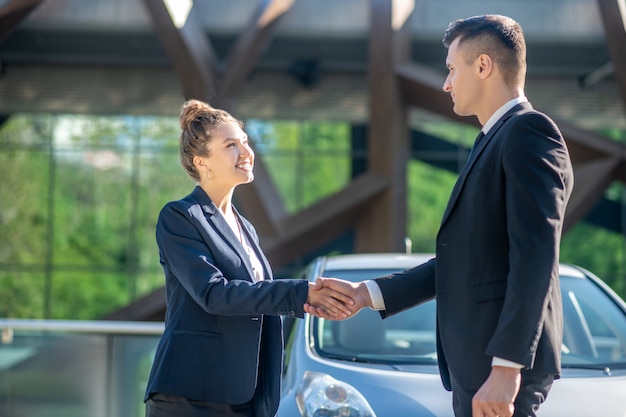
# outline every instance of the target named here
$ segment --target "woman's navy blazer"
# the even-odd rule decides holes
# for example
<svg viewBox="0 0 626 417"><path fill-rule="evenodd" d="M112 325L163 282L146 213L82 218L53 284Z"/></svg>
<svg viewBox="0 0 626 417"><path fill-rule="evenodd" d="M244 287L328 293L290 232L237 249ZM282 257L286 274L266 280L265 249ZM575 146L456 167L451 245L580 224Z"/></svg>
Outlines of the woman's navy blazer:
<svg viewBox="0 0 626 417"><path fill-rule="evenodd" d="M308 286L307 280L273 280L270 266L258 243L258 237L253 226L237 212L242 228L264 269L264 280L253 284L251 263L238 238L205 192L198 185L191 194L180 200L166 204L160 213L156 229L156 237L166 281L166 305L165 330L157 349L146 392L146 400L153 392L213 403L240 404L253 400L256 416L274 416L279 403L283 345L281 316L304 317L303 305L306 301Z"/></svg>

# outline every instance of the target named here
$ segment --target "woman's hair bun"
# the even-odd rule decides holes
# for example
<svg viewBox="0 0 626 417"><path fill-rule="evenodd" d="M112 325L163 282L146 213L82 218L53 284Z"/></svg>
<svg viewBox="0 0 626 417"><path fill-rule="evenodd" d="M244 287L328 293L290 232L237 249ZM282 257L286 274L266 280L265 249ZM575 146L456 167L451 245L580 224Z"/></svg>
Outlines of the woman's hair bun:
<svg viewBox="0 0 626 417"><path fill-rule="evenodd" d="M181 109L181 113L179 118L179 122L181 129L186 130L192 122L202 117L208 118L210 121L212 113L217 109L215 109L207 103L199 100L192 99L187 101L182 105Z"/></svg>

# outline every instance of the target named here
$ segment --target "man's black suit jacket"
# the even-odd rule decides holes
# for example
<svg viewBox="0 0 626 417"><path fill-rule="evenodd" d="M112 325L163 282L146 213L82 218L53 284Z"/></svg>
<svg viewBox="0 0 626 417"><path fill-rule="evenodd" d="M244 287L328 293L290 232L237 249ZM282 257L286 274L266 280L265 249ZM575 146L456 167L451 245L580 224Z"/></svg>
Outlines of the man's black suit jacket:
<svg viewBox="0 0 626 417"><path fill-rule="evenodd" d="M443 383L450 390L450 372L462 387L478 390L488 376L494 356L525 365L524 373L547 376L559 374L562 337L562 308L558 272L559 247L566 205L573 186L573 174L567 147L556 125L546 116L532 109L530 103L521 103L510 110L493 126L474 151L460 174L444 213L436 243L436 257L423 265L391 276L377 279L387 307L381 314L384 318L437 296L438 359Z"/></svg>
<svg viewBox="0 0 626 417"><path fill-rule="evenodd" d="M242 404L252 400L256 417L271 417L275 415L279 403L283 346L281 316L303 317L308 288L307 280L273 280L270 265L261 250L255 230L247 220L237 214L243 230L264 268L265 276L262 282L252 283L253 270L249 259L237 237L215 205L199 186L184 199L168 203L161 211L156 229L156 235L166 282L166 305L165 330L157 349L146 392L146 400L153 392L213 403Z"/></svg>

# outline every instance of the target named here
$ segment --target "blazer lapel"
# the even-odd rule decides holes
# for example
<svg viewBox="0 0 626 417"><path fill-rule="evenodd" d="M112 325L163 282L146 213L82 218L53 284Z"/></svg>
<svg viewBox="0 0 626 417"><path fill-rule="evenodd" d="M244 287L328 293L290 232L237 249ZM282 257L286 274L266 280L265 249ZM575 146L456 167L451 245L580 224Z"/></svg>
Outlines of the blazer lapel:
<svg viewBox="0 0 626 417"><path fill-rule="evenodd" d="M452 191L446 208L442 218L441 225L442 227L455 205L460 195L467 178L474 165L485 149L496 135L499 130L508 119L519 111L528 108L532 108L529 103L520 103L503 115L489 131L471 153L458 178Z"/></svg>
<svg viewBox="0 0 626 417"><path fill-rule="evenodd" d="M247 279L252 282L253 270L249 257L246 253L238 237L227 223L225 218L219 213L217 207L200 187L198 185L192 193L197 202L200 204L209 224L220 234L223 239L239 257L247 269L248 275ZM242 223L240 222L243 234L244 227ZM240 215L235 211L237 216Z"/></svg>

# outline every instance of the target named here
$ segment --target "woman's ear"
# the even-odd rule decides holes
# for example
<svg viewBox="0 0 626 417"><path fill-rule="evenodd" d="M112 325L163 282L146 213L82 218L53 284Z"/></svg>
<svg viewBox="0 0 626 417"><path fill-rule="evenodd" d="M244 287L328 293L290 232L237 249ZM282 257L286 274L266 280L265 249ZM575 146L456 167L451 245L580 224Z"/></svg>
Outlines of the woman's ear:
<svg viewBox="0 0 626 417"><path fill-rule="evenodd" d="M201 171L205 169L206 169L206 163L205 159L199 156L194 156L193 159L193 163L196 168Z"/></svg>
<svg viewBox="0 0 626 417"><path fill-rule="evenodd" d="M193 161L193 163L201 177L202 176L203 176L209 179L213 179L213 174L209 166L208 167L208 162L206 158L199 156L194 156Z"/></svg>

